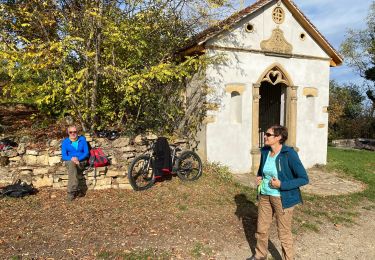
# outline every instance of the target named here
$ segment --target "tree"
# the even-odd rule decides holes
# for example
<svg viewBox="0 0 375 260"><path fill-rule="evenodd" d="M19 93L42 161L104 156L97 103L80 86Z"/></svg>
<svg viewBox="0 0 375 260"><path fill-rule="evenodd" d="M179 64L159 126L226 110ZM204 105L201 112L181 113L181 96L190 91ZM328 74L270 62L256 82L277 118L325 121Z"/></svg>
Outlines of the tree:
<svg viewBox="0 0 375 260"><path fill-rule="evenodd" d="M375 2L373 2L369 9L369 13L367 17L367 28L363 30L349 30L344 41L341 46L341 50L344 55L346 59L346 62L358 72L360 76L368 81L365 92L367 96L371 103L371 108L369 114L370 117L375 117L375 46Z"/></svg>
<svg viewBox="0 0 375 260"><path fill-rule="evenodd" d="M34 102L46 113L58 115L68 113L78 118L84 130L100 128L109 124L117 124L136 132L150 128L156 130L172 131L173 126L179 125L176 121L183 112L183 103L181 97L184 87L184 81L205 64L204 56L180 57L174 54L196 30L205 26L203 22L210 16L209 7L222 5L225 1L171 0L148 1L130 0L0 0L0 61L3 65L0 74L9 78L11 82L2 89L14 100Z"/></svg>
<svg viewBox="0 0 375 260"><path fill-rule="evenodd" d="M375 138L375 134L373 130L375 125L375 121L370 119L366 111L363 102L365 98L362 94L357 86L352 84L350 85L341 85L334 81L330 81L330 95L329 118L329 140L345 138Z"/></svg>

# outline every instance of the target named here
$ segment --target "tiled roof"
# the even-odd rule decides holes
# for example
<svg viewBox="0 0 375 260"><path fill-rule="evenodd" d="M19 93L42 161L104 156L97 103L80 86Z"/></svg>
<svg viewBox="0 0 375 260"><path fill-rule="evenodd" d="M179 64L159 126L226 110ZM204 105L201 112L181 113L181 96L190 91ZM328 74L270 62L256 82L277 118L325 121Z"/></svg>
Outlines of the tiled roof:
<svg viewBox="0 0 375 260"><path fill-rule="evenodd" d="M226 30L250 14L256 11L270 3L276 0L258 0L253 4L240 11L237 12L225 19L201 32L190 39L188 43L185 47L180 50L183 52L199 45L203 45L206 41L215 36ZM327 53L332 59L334 65L339 65L343 63L343 59L340 55L332 46L327 40L310 21L294 3L290 0L281 0L293 14L300 23L305 28Z"/></svg>

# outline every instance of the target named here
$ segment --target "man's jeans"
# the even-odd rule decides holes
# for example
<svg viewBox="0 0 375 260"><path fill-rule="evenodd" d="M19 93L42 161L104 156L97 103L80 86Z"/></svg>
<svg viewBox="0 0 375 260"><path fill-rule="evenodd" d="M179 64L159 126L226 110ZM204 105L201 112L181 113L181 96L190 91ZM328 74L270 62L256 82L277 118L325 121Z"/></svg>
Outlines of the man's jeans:
<svg viewBox="0 0 375 260"><path fill-rule="evenodd" d="M82 179L82 174L84 169L86 165L86 161L81 161L79 165L76 165L74 162L70 161L66 161L65 163L68 170L68 185L67 190L68 194L72 194L75 195L79 190L79 180Z"/></svg>
<svg viewBox="0 0 375 260"><path fill-rule="evenodd" d="M283 259L288 260L293 259L293 245L292 228L291 230L293 211L294 207L283 209L280 197L263 195L260 195L260 199L258 207L258 216L256 237L257 239L257 243L255 251L255 255L256 259L266 259L268 250L269 229L274 215L276 216L276 220L279 240L280 240L282 248L282 253Z"/></svg>

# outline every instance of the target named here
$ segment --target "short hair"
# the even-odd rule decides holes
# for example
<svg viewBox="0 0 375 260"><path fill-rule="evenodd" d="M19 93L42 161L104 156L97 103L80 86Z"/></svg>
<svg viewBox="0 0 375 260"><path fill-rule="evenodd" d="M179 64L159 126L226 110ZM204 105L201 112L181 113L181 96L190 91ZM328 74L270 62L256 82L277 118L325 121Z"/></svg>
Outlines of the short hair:
<svg viewBox="0 0 375 260"><path fill-rule="evenodd" d="M75 124L69 124L66 129L66 133L68 134L70 133L68 133L70 128L75 128L77 131L78 133L80 131L79 127Z"/></svg>
<svg viewBox="0 0 375 260"><path fill-rule="evenodd" d="M75 127L73 128L76 128L78 131L78 128L76 124L71 124L69 125L68 125L67 129Z"/></svg>
<svg viewBox="0 0 375 260"><path fill-rule="evenodd" d="M280 144L284 144L288 138L288 131L287 127L279 125L274 125L270 127L269 128L273 130L275 136L281 136L280 143Z"/></svg>

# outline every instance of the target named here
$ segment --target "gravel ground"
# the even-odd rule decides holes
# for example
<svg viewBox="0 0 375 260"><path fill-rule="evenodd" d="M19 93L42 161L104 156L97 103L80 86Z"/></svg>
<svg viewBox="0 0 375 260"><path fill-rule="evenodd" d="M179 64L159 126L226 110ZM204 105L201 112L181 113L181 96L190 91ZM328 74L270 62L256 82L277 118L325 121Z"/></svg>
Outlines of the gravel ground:
<svg viewBox="0 0 375 260"><path fill-rule="evenodd" d="M362 209L357 210L360 214L356 220L356 223L349 226L339 226L331 224L325 224L320 228L320 232L316 233L311 231L295 237L295 248L296 260L348 260L352 259L363 260L370 260L375 259L375 210L373 204L372 209ZM243 237L243 243L226 247L217 259L223 259L244 260L252 254L251 249L254 245L249 246L243 234L238 234ZM276 233L278 232L273 224L271 232L270 254L268 259L273 259L277 260L281 259L280 253L281 249Z"/></svg>

